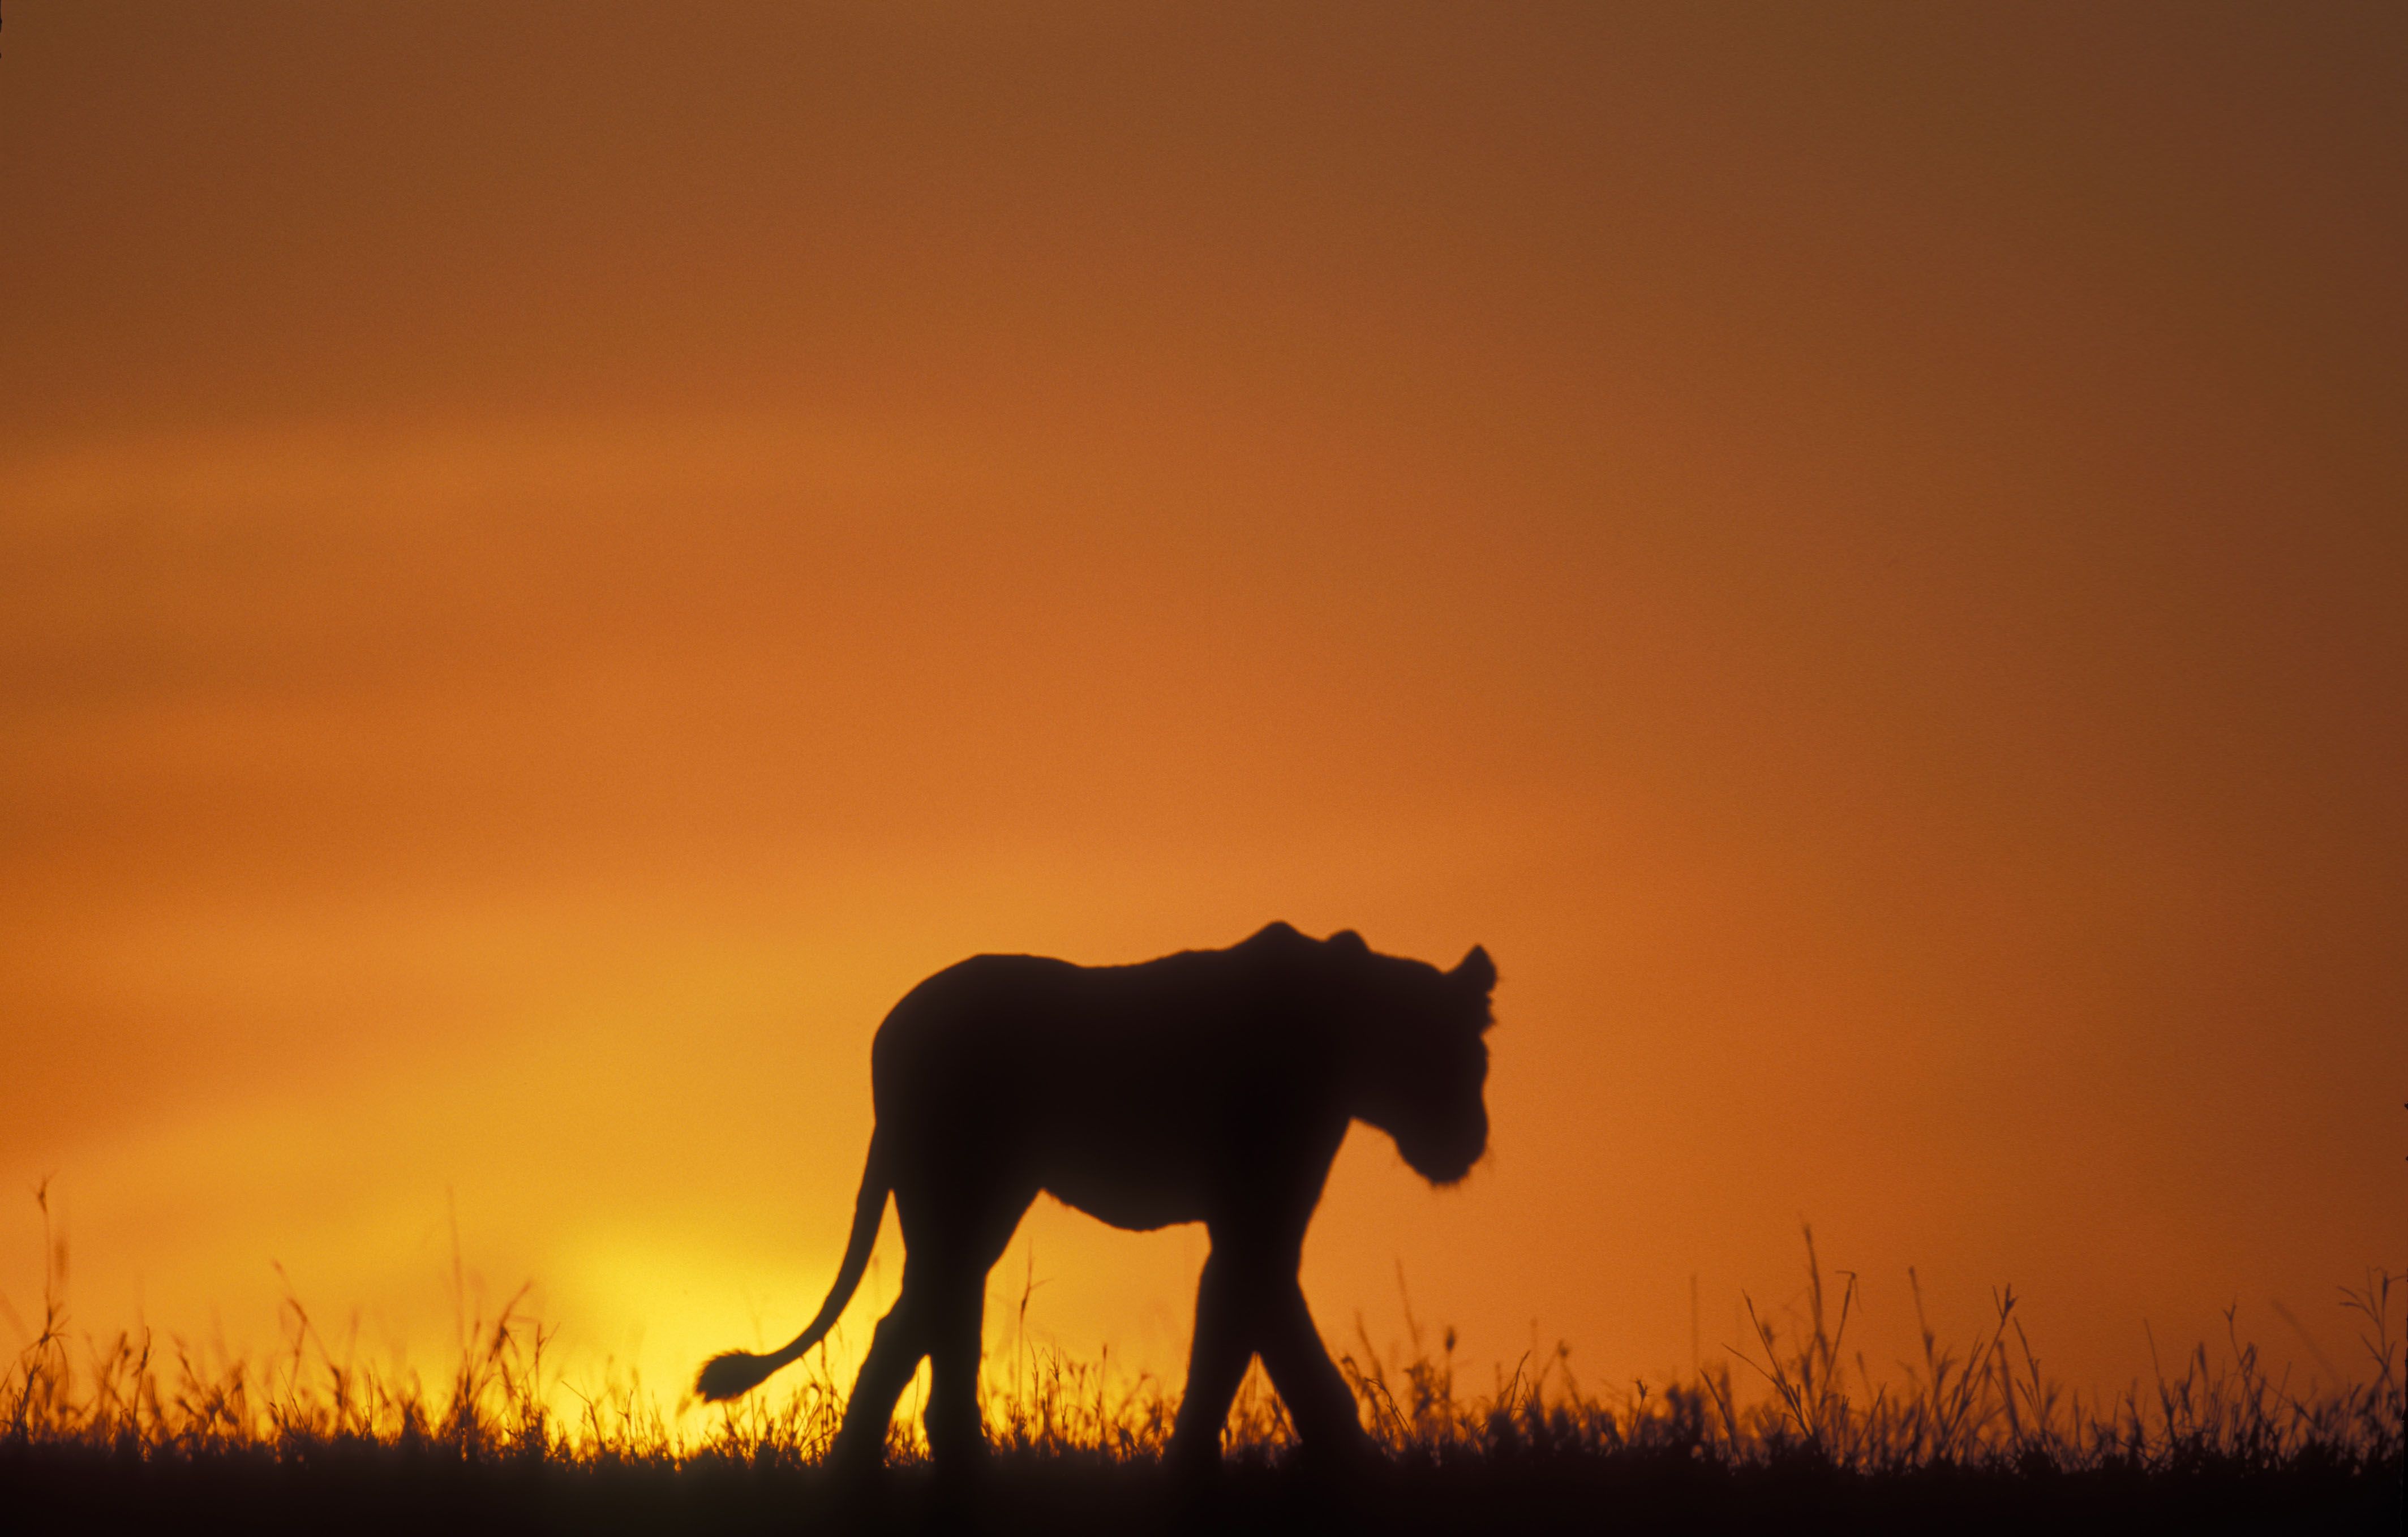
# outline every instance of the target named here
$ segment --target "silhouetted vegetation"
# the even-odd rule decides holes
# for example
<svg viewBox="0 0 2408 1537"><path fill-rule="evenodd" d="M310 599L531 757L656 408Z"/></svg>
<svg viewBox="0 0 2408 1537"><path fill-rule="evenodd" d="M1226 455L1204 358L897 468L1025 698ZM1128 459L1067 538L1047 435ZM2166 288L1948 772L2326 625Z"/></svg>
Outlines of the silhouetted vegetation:
<svg viewBox="0 0 2408 1537"><path fill-rule="evenodd" d="M841 1419L842 1395L824 1366L793 1389L674 1418L632 1381L580 1391L545 1359L551 1331L512 1304L465 1323L457 1364L440 1384L357 1361L288 1297L282 1347L267 1357L199 1359L182 1342L123 1333L103 1342L74 1332L56 1280L0 1391L0 1524L12 1531L239 1526L246 1530L786 1530L802 1524L910 1525L931 1517L996 1529L1091 1530L1177 1516L1197 1526L1358 1522L1409 1530L1619 1528L2014 1530L2040 1523L2101 1531L2176 1520L2192 1530L2398 1530L2408 1280L2379 1271L2342 1293L2364 1350L2358 1380L2292 1389L2236 1330L2118 1398L2088 1399L2046 1380L2007 1291L1978 1337L1948 1343L1925 1329L1923 1357L1904 1377L1878 1381L1847 1345L1857 1311L1853 1278L1829 1286L1809 1235L1806 1298L1793 1321L1755 1318L1756 1338L1688 1380L1597 1390L1573 1378L1567 1351L1517 1363L1481 1393L1460 1385L1451 1329L1431 1348L1417 1328L1406 1360L1384 1360L1363 1341L1341 1360L1380 1454L1371 1467L1313 1468L1257 1370L1238 1395L1223 1476L1210 1487L1178 1483L1162 1467L1178 1403L1154 1378L1116 1384L1104 1367L1029 1346L997 1355L985 1401L993 1456L974 1487L953 1491L933 1481L917 1426L898 1420L883 1480L865 1487L822 1468Z"/></svg>

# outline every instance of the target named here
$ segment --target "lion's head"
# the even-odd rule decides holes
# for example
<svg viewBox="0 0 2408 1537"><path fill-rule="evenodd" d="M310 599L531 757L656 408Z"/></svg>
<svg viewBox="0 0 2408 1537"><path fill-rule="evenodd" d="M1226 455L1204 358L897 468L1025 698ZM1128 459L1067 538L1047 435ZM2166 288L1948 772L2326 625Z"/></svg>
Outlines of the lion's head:
<svg viewBox="0 0 2408 1537"><path fill-rule="evenodd" d="M1323 942L1344 982L1343 996L1356 1050L1353 1070L1355 1116L1391 1135L1408 1165L1436 1185L1452 1185L1463 1179L1486 1150L1488 1124L1484 1097L1488 1060L1484 1034L1492 1023L1491 996L1498 975L1484 949L1475 945L1454 970L1443 972L1429 963L1375 953L1350 929Z"/></svg>

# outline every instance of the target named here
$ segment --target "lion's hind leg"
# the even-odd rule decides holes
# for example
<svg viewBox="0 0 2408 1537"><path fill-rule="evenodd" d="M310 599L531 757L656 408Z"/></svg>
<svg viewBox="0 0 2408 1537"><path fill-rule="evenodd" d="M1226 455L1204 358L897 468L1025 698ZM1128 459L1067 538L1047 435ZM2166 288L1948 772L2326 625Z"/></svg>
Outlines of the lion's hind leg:
<svg viewBox="0 0 2408 1537"><path fill-rule="evenodd" d="M941 1468L962 1469L976 1463L986 1449L978 1394L985 1280L1036 1192L996 1189L994 1183L959 1180L941 1185L898 1185L896 1194L907 1250L900 1297L879 1325L846 1411L835 1453L845 1463L874 1466L881 1460L896 1404L924 1356L931 1361L931 1384L924 1425L932 1456Z"/></svg>
<svg viewBox="0 0 2408 1537"><path fill-rule="evenodd" d="M940 1468L960 1469L981 1460L987 1450L977 1390L981 1359L985 1269L953 1268L932 1284L926 1296L925 1334L931 1368L930 1394L924 1416L924 1427L932 1456Z"/></svg>
<svg viewBox="0 0 2408 1537"><path fill-rule="evenodd" d="M874 1329L872 1343L856 1379L830 1457L833 1461L853 1469L874 1469L882 1463L896 1405L926 1351L919 1307L908 1263L902 1295Z"/></svg>
<svg viewBox="0 0 2408 1537"><path fill-rule="evenodd" d="M982 1461L987 1449L978 1393L986 1279L1037 1194L1036 1187L986 1171L950 1183L939 1199L930 1199L915 1190L909 1203L898 1199L898 1210L913 1261L907 1263L907 1286L917 1263L924 1339L930 1359L930 1395L924 1421L931 1453L939 1467L964 1471Z"/></svg>

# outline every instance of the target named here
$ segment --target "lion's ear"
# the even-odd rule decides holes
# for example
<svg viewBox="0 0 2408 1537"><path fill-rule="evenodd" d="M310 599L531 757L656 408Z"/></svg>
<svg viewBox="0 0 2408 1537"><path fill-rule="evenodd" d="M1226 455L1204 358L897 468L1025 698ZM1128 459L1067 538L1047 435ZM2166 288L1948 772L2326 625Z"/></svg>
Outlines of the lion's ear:
<svg viewBox="0 0 2408 1537"><path fill-rule="evenodd" d="M1360 955L1369 953L1369 947L1359 934L1351 929L1343 929L1331 935L1327 942L1333 949L1352 954Z"/></svg>
<svg viewBox="0 0 2408 1537"><path fill-rule="evenodd" d="M1450 976L1484 998L1494 989L1498 972L1484 947L1475 944Z"/></svg>

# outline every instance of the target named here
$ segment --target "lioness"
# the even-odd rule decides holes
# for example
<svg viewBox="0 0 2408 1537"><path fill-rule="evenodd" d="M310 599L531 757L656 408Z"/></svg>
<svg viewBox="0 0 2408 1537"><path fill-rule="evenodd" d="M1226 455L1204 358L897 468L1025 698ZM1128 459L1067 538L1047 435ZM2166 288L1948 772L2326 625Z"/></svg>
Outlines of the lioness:
<svg viewBox="0 0 2408 1537"><path fill-rule="evenodd" d="M1228 1408L1250 1359L1258 1353L1307 1446L1349 1456L1364 1442L1351 1393L1318 1337L1297 1281L1302 1239L1349 1123L1358 1118L1390 1134L1408 1164L1436 1185L1461 1181L1486 1148L1485 1074L1495 968L1477 946L1449 973L1421 961L1375 954L1351 930L1317 942L1281 922L1226 950L1184 952L1138 965L1089 968L1035 955L980 955L939 972L911 990L885 1018L871 1046L875 1122L847 1249L832 1289L812 1323L773 1354L723 1353L702 1367L695 1387L705 1401L735 1398L805 1353L829 1330L857 1288L892 1192L907 1248L900 1299L878 1325L836 1443L839 1460L879 1461L896 1401L924 1355L933 1362L924 1429L939 1465L972 1459L984 1446L976 1395L985 1276L1040 1190L1119 1228L1140 1230L1200 1220L1209 1230L1188 1376L1169 1450L1176 1463L1215 1461Z"/></svg>

